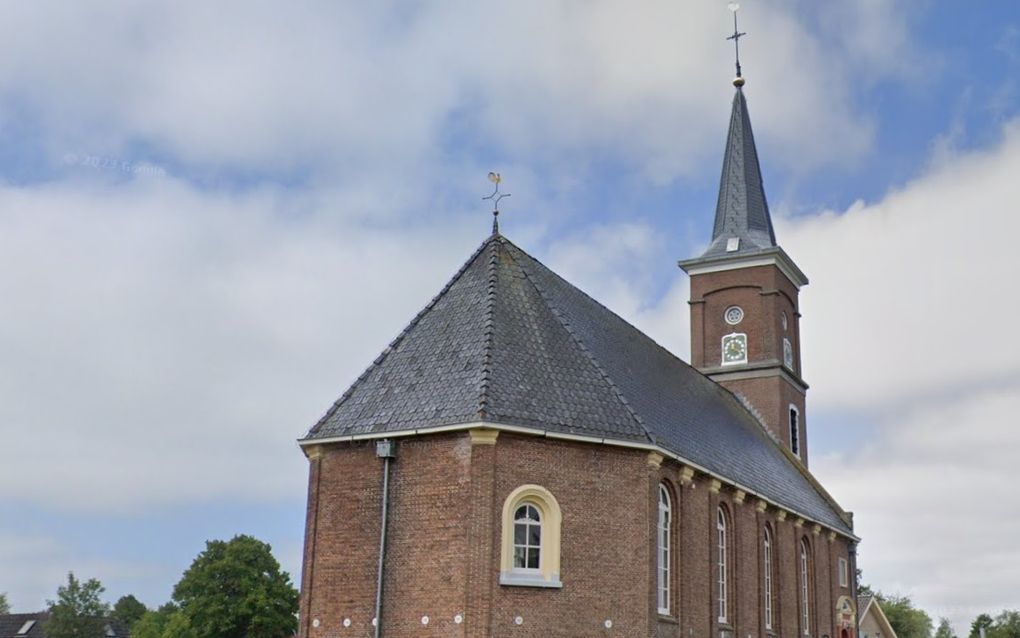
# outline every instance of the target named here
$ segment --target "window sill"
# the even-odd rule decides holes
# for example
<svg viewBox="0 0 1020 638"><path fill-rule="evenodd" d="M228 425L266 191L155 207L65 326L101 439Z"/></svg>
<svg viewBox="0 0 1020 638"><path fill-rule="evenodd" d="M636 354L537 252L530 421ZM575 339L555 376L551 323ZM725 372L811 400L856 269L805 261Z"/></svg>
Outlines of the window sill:
<svg viewBox="0 0 1020 638"><path fill-rule="evenodd" d="M540 588L552 588L557 589L562 588L562 584L557 575L548 580L537 574L523 574L507 573L505 572L500 574L499 584L503 586L533 587Z"/></svg>
<svg viewBox="0 0 1020 638"><path fill-rule="evenodd" d="M658 622L663 623L674 625L678 625L679 621L674 617L668 614L665 614L660 611L658 614Z"/></svg>

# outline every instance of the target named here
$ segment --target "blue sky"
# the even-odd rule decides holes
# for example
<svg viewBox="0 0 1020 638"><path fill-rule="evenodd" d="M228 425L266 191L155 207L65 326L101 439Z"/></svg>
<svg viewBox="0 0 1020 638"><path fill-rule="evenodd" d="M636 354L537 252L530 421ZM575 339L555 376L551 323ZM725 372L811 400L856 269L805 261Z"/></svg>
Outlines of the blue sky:
<svg viewBox="0 0 1020 638"><path fill-rule="evenodd" d="M687 357L686 282L675 261L698 253L709 237L732 90L731 17L724 2L329 3L181 3L159 7L112 1L84 7L54 2L8 4L0 24L0 315L0 588L21 612L42 607L69 570L104 581L111 600L126 592L160 605L206 539L249 533L269 541L296 579L303 531L305 463L295 441L442 285L489 231L486 172L499 170L512 197L503 201L502 229L511 239L682 356ZM1020 557L1013 547L1020 516L1009 510L1020 438L1012 426L1020 406L1020 350L994 338L1020 308L1013 283L1020 266L1007 238L1020 233L1020 85L1020 8L1013 3L747 0L740 11L746 92L779 241L812 279L802 298L812 468L857 520L865 579L879 588L909 594L933 614L950 616L961 631L977 613L1020 605Z"/></svg>

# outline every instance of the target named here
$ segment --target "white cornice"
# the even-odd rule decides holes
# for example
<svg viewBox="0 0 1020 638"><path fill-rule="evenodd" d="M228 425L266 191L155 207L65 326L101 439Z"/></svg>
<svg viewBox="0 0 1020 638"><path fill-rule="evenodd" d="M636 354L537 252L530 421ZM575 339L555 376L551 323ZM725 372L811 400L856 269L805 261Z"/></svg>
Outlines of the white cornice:
<svg viewBox="0 0 1020 638"><path fill-rule="evenodd" d="M765 361L735 366L704 368L699 368L700 372L717 382L721 381L780 376L793 385L806 391L810 386L798 376L789 370L777 358Z"/></svg>
<svg viewBox="0 0 1020 638"><path fill-rule="evenodd" d="M690 276L761 266L775 265L798 289L809 283L808 278L785 252L782 248L777 246L757 252L741 255L725 255L697 258L679 261L678 265Z"/></svg>

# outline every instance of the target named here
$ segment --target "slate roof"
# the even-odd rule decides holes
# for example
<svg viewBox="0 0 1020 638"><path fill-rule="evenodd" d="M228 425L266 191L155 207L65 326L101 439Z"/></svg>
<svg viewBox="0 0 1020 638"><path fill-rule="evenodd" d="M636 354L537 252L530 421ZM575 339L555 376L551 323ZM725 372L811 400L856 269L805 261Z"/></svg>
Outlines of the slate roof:
<svg viewBox="0 0 1020 638"><path fill-rule="evenodd" d="M40 612L12 614L0 614L0 638L45 638L44 624L49 618L50 614L45 611ZM111 619L107 623L108 631L102 636L96 638L108 638L110 630L116 638L129 638L130 633L124 625L117 620ZM26 633L18 633L28 621L34 621Z"/></svg>
<svg viewBox="0 0 1020 638"><path fill-rule="evenodd" d="M42 623L48 618L48 614L44 612L38 612L36 613L8 614L0 615L0 638L44 638L44 634L42 630ZM27 621L36 621L26 634L18 634L19 630L24 626Z"/></svg>
<svg viewBox="0 0 1020 638"><path fill-rule="evenodd" d="M711 244L701 258L728 255L740 255L777 246L764 189L760 167L746 102L742 89L738 88L734 97L723 165ZM727 243L732 238L739 239L738 250L727 251Z"/></svg>
<svg viewBox="0 0 1020 638"><path fill-rule="evenodd" d="M735 396L688 365L499 234L490 236L438 295L387 348L310 431L304 441L432 428L476 422L525 426L559 434L581 435L621 442L657 446L772 501L842 532L852 533L839 509L802 467L775 442Z"/></svg>
<svg viewBox="0 0 1020 638"><path fill-rule="evenodd" d="M857 598L857 604L858 618L862 617L866 612L868 607L873 600L874 596L869 594L859 595Z"/></svg>

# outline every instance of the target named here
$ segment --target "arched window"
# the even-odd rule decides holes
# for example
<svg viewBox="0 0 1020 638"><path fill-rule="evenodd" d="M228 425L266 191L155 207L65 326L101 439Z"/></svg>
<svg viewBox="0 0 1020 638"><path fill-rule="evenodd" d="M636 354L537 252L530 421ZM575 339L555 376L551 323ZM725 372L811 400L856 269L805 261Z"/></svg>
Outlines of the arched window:
<svg viewBox="0 0 1020 638"><path fill-rule="evenodd" d="M658 579L657 583L658 613L666 615L670 614L670 568L671 552L670 548L671 526L671 501L667 487L660 483L658 494L657 543L657 569Z"/></svg>
<svg viewBox="0 0 1020 638"><path fill-rule="evenodd" d="M789 408L790 448L793 453L799 457L800 456L799 423L799 411L795 405L791 404Z"/></svg>
<svg viewBox="0 0 1020 638"><path fill-rule="evenodd" d="M799 569L800 575L801 620L803 635L810 635L811 595L811 585L812 575L811 570L810 549L807 539L802 539L800 543Z"/></svg>
<svg viewBox="0 0 1020 638"><path fill-rule="evenodd" d="M772 553L773 549L772 534L767 524L764 528L763 539L763 554L764 606L764 616L765 628L769 630L773 629L774 623L773 573L773 560Z"/></svg>
<svg viewBox="0 0 1020 638"><path fill-rule="evenodd" d="M507 498L503 506L500 584L507 585L541 587L562 587L559 577L561 512L558 503L549 491L539 485L524 485L513 491Z"/></svg>
<svg viewBox="0 0 1020 638"><path fill-rule="evenodd" d="M717 510L717 521L716 525L717 539L717 596L718 622L725 623L728 619L728 569L729 565L728 556L727 517L724 509L721 505Z"/></svg>

